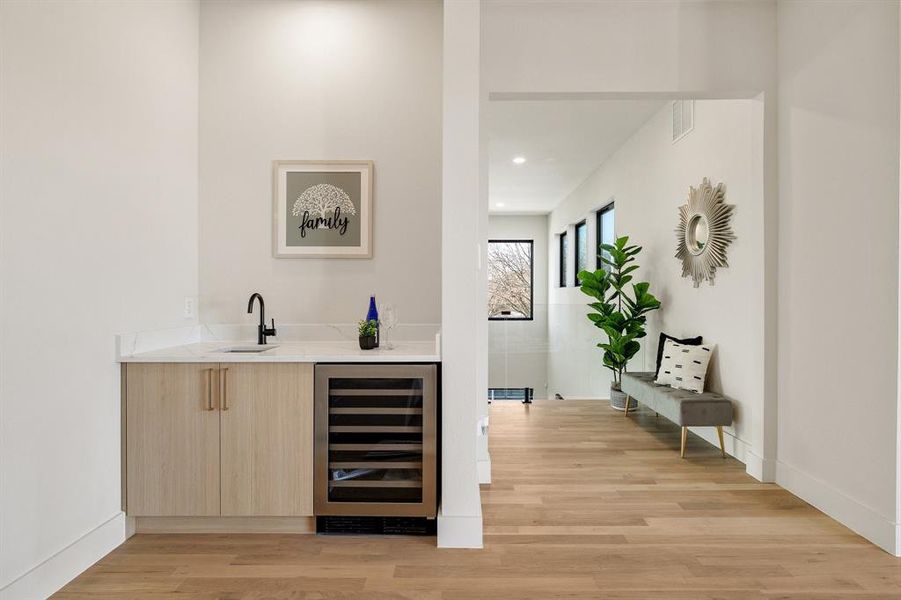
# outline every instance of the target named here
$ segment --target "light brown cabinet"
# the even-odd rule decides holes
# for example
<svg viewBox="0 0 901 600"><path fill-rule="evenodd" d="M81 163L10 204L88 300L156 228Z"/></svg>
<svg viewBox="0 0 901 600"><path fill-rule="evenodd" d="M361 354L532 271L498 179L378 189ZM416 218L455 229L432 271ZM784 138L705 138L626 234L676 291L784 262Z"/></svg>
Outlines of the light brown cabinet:
<svg viewBox="0 0 901 600"><path fill-rule="evenodd" d="M213 404L215 393L215 364L144 364L128 364L126 379L126 472L127 506L129 514L147 516L176 515L211 516L220 514L220 448L219 415Z"/></svg>
<svg viewBox="0 0 901 600"><path fill-rule="evenodd" d="M312 516L313 422L313 369L311 364L285 363L266 363L262 364L235 363L220 367L223 404L220 423L221 441L221 515L226 516Z"/></svg>
<svg viewBox="0 0 901 600"><path fill-rule="evenodd" d="M313 365L304 363L128 363L125 368L125 410L126 512L131 516L312 516L313 412Z"/></svg>

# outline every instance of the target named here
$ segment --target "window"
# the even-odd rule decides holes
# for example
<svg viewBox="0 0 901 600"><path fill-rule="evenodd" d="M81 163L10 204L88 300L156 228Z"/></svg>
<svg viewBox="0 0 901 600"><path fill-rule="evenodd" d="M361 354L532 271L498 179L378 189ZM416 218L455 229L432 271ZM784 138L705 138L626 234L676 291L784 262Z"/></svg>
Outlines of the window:
<svg viewBox="0 0 901 600"><path fill-rule="evenodd" d="M582 221L575 226L575 266L574 283L577 288L581 285L578 275L580 271L587 269L588 242L587 237L587 225L586 221Z"/></svg>
<svg viewBox="0 0 901 600"><path fill-rule="evenodd" d="M567 269L567 256L568 250L567 235L565 231L559 235L559 287L566 287L567 285L566 275Z"/></svg>
<svg viewBox="0 0 901 600"><path fill-rule="evenodd" d="M596 215L597 238L598 242L597 257L597 269L606 269L606 267L601 259L603 255L607 257L607 253L600 248L600 244L607 244L611 245L615 242L614 221L614 203L611 203L598 211Z"/></svg>
<svg viewBox="0 0 901 600"><path fill-rule="evenodd" d="M488 247L488 310L489 320L532 320L533 306L533 240L489 240Z"/></svg>

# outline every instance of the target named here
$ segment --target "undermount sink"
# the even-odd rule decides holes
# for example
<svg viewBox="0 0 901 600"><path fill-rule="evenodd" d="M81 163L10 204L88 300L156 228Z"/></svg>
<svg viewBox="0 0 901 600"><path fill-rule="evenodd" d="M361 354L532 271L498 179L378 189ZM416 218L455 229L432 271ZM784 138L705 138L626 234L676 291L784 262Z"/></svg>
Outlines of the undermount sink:
<svg viewBox="0 0 901 600"><path fill-rule="evenodd" d="M278 345L264 344L266 345L249 345L225 347L218 350L215 352L236 353L261 353L278 347Z"/></svg>

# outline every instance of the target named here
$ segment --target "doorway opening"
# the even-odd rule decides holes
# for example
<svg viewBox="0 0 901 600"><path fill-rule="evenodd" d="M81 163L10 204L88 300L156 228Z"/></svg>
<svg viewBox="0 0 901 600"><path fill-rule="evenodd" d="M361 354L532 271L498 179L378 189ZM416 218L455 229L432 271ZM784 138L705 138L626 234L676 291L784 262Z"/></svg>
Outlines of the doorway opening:
<svg viewBox="0 0 901 600"><path fill-rule="evenodd" d="M725 431L734 455L739 448L763 445L756 415L763 415L764 365L763 361L764 261L762 99L678 99L659 96L636 99L513 99L506 95L488 103L484 125L488 135L488 385L491 402L521 401L529 389L535 402L593 401L623 411L626 400L616 394L619 374L604 354L618 351L606 329L596 326L599 300L586 293L584 278L615 271L617 248L636 252L621 275L626 279L612 309L626 314L635 298L635 285L644 282L661 307L642 316L639 333L628 343L624 371L654 374L658 367L658 347L663 334L682 339L700 336L717 347L706 373L705 388L734 398L739 419ZM726 202L735 207L732 225L737 239L728 247L728 263L717 271L716 285L694 286L676 255L680 209L704 180L723 185ZM695 250L708 243L700 227L692 227ZM718 446L716 433L697 432ZM629 411L640 408L633 398Z"/></svg>

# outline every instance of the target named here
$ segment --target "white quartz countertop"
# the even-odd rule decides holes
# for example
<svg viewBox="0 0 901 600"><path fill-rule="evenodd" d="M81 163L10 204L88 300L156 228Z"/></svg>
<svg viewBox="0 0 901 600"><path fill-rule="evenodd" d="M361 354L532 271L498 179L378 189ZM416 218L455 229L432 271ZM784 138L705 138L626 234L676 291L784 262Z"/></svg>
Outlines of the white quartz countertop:
<svg viewBox="0 0 901 600"><path fill-rule="evenodd" d="M273 340L271 348L263 352L227 352L223 349L235 347L245 348L255 346L255 342L239 341L220 341L193 343L120 356L120 362L252 362L359 363L440 362L440 355L435 341L407 341L393 342L394 349L381 348L370 350L361 350L357 341L310 341L281 343Z"/></svg>

